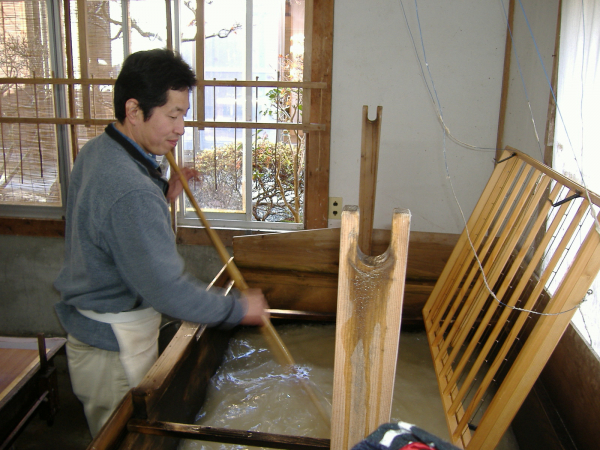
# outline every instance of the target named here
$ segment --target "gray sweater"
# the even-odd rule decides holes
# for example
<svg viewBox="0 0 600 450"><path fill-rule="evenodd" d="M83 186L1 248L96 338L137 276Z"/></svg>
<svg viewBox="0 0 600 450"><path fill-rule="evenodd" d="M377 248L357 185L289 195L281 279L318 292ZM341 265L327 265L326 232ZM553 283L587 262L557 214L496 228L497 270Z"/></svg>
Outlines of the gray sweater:
<svg viewBox="0 0 600 450"><path fill-rule="evenodd" d="M163 192L164 180L150 174L154 168L133 152L143 151L113 128L110 135L120 135L119 143L105 132L86 143L78 155L71 174L67 203L64 265L54 285L61 294L61 300L55 308L61 323L67 332L86 344L111 351L119 351L118 344L110 325L83 317L76 308L103 313L114 313L151 307L174 318L226 328L236 326L245 314L245 306L232 296L225 297L218 293L206 293L204 284L184 271L184 263L177 251L167 202Z"/></svg>

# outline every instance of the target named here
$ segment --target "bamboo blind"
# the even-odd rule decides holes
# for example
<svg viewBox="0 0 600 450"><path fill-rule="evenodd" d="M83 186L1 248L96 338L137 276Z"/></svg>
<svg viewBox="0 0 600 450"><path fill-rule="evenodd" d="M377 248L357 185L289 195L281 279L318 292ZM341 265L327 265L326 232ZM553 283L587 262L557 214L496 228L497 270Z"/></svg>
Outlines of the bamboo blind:
<svg viewBox="0 0 600 450"><path fill-rule="evenodd" d="M469 449L494 448L499 442L550 356L600 268L600 237L594 217L598 210L589 204L600 205L598 196L517 150L507 148L502 155L423 311L426 329L448 427L453 444Z"/></svg>

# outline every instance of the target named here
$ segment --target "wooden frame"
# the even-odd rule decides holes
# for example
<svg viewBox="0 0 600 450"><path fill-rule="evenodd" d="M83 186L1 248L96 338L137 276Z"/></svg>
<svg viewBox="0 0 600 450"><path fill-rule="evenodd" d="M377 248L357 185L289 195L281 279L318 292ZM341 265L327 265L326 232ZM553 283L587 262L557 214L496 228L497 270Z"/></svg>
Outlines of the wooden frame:
<svg viewBox="0 0 600 450"><path fill-rule="evenodd" d="M236 263L249 285L262 289L273 309L302 310L331 315L336 312L341 232L339 228L307 230L290 233L260 234L233 237L233 249ZM410 232L402 317L402 325L423 329L422 310L452 251L458 239L458 235L417 232ZM377 255L384 253L389 245L391 234L390 230L374 229L372 236L372 252Z"/></svg>
<svg viewBox="0 0 600 450"><path fill-rule="evenodd" d="M208 383L220 364L228 343L230 333L184 321L165 350L138 386L130 390L104 426L88 447L89 450L127 449L160 450L176 449L181 438L196 439L229 443L237 443L274 448L301 450L319 450L329 448L329 440L296 436L288 436L239 430L223 429L191 425L204 400ZM208 287L217 286L231 287L226 264ZM293 312L289 315L284 311L278 311L272 316L297 318L302 315Z"/></svg>
<svg viewBox="0 0 600 450"><path fill-rule="evenodd" d="M423 311L428 338L451 438L454 443L468 449L493 448L499 441L548 360L590 285L600 269L600 237L593 222L594 211L589 204L600 205L598 196L517 150L507 148L493 173ZM563 261L563 252L576 233L582 241L580 248ZM570 264L568 271L560 269L561 263ZM487 276L482 278L479 263ZM488 285L496 295L491 296ZM472 256L475 250L479 261Z"/></svg>
<svg viewBox="0 0 600 450"><path fill-rule="evenodd" d="M311 61L306 63L308 72L304 81L295 83L256 81L219 81L215 83L224 86L291 86L295 88L306 89L311 93L306 95L306 114L305 123L295 124L252 123L240 122L236 123L236 128L259 128L264 129L275 128L304 129L308 134L307 143L305 207L305 229L326 228L327 224L329 185L329 164L331 105L331 65L333 50L333 0L307 0L306 5L307 18L312 17L312 22L308 24L306 30L310 35L306 37L307 52L311 57ZM69 125L73 160L78 152L77 126L104 126L114 119L93 117L93 96L90 96L90 87L114 84L114 79L101 78L90 73L86 60L81 66L82 78L76 80L72 76L72 56L71 42L67 41L67 78L36 78L34 73L31 78L1 78L0 83L21 84L65 85L68 93L69 117L0 117L0 123L52 124ZM231 126L230 123L208 122L200 115L197 121L186 122L186 126L211 127ZM74 100L75 93L74 85L81 85L85 94L82 98L84 106L79 117ZM70 36L70 24L69 5L65 5L65 23L68 27L64 36ZM212 81L200 81L197 86L211 85ZM83 38L80 50L87 48L87 40ZM75 24L85 31L87 23ZM198 89L198 94L201 99L203 89ZM78 1L80 7L85 4ZM88 52L80 52L82 56Z"/></svg>

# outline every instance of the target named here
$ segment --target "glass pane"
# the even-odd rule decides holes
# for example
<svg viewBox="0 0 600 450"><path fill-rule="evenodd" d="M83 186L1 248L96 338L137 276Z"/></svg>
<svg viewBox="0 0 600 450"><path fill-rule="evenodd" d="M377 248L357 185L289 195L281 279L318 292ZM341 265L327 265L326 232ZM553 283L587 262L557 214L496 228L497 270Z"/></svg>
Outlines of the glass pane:
<svg viewBox="0 0 600 450"><path fill-rule="evenodd" d="M252 220L272 222L303 222L304 186L304 164L305 158L304 135L300 132L301 140L298 133L285 130L275 133L273 129L273 133L258 132L254 142L252 168Z"/></svg>
<svg viewBox="0 0 600 450"><path fill-rule="evenodd" d="M87 58L87 64L86 68L81 68L81 47L86 41L79 38L79 29L78 22L83 15L78 9L78 4L76 0L70 0L70 7L71 14L70 23L70 31L72 36L73 70L75 78L81 78L87 70L88 78L116 78L120 69L123 57L123 45L122 16L121 2L115 1L102 1L86 2ZM74 96L73 104L75 108L71 113L71 117L82 118L86 117L102 119L110 119L114 117L112 101L113 85L98 85L86 86L79 84L74 84L68 94ZM76 126L76 133L77 144L79 149L90 139L102 133L105 126Z"/></svg>
<svg viewBox="0 0 600 450"><path fill-rule="evenodd" d="M192 152L196 168L202 172L203 179L211 181L211 189L203 188L199 193L198 202L209 211L246 212L250 221L297 222L303 221L305 135L301 130L269 129L268 125L252 130L235 128L235 122L256 122L265 124L300 123L302 119L302 90L298 88L207 86L205 90L205 121L231 122L231 128L208 128L197 132L197 149ZM230 0L205 3L205 50L204 75L206 80L281 81L303 81L304 1L266 0ZM250 195L246 196L246 189L251 189Z"/></svg>
<svg viewBox="0 0 600 450"><path fill-rule="evenodd" d="M600 139L600 130L597 126L599 114L597 105L600 100L600 59L596 43L600 38L600 12L593 2L563 2L562 9L557 97L558 112L555 125L553 168L580 183L584 181L586 188L596 193L600 192L600 177L597 170L600 164L600 154L597 150ZM573 323L597 354L600 354L600 277L596 277L585 300L573 318ZM574 239L573 248L577 251L581 243ZM599 213L596 207L595 214Z"/></svg>
<svg viewBox="0 0 600 450"><path fill-rule="evenodd" d="M212 145L202 150L193 151L192 159L195 167L200 173L199 179L191 182L190 187L196 199L201 199L201 206L208 211L245 213L243 200L244 190L243 174L244 164L243 157L246 152L246 130L240 129L225 129L207 128L199 132L201 141L208 141L217 142L216 146Z"/></svg>
<svg viewBox="0 0 600 450"><path fill-rule="evenodd" d="M166 5L168 3L163 0L131 0L129 5L131 25L130 34L130 53L142 50L148 50L156 48L163 48L167 47L167 38Z"/></svg>
<svg viewBox="0 0 600 450"><path fill-rule="evenodd" d="M90 1L86 2L87 55L87 67L81 67L81 56L83 40L79 39L79 20L83 15L78 9L77 0L71 0L71 27L74 77L79 79L86 70L89 78L116 78L120 72L125 53L125 35L129 37L129 52L166 47L166 38L167 34L166 15L156 13L165 11L165 2L161 0L138 0L130 1L128 6L129 16L129 27L127 20L123 20L123 2L117 0L103 1ZM86 86L75 83L73 90L75 110L71 116L79 118L89 117L99 119L110 119L114 118L113 105L113 85L100 85ZM92 126L90 127L77 127L77 139L79 148L89 140L103 131L105 126Z"/></svg>
<svg viewBox="0 0 600 450"><path fill-rule="evenodd" d="M246 0L229 0L221 1L205 2L205 46L205 79L231 80L236 79L245 79L246 49L247 29L253 25L247 22L246 5ZM278 3L277 0L271 3Z"/></svg>
<svg viewBox="0 0 600 450"><path fill-rule="evenodd" d="M56 132L56 126L19 123L1 123L0 128L0 144L2 148L2 156L0 160L0 201L4 204L16 204L57 206L61 205ZM50 65L48 19L45 1L2 1L0 11L2 18L0 26L0 72L2 77L29 78L48 78L53 74ZM42 118L54 118L54 87L49 84L1 84L0 111L1 117Z"/></svg>

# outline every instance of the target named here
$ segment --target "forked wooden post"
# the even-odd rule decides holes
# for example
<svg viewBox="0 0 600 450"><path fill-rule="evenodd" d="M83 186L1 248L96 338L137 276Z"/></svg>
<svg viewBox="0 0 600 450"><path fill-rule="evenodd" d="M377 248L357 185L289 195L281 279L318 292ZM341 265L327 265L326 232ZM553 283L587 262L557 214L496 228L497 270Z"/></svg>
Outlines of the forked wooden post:
<svg viewBox="0 0 600 450"><path fill-rule="evenodd" d="M367 255L372 255L372 236L374 217L378 165L381 127L382 119L382 106L377 106L377 117L373 120L368 119L368 106L363 106L362 119L361 158L359 193L360 222L359 231L359 248Z"/></svg>
<svg viewBox="0 0 600 450"><path fill-rule="evenodd" d="M390 246L382 255L371 257L362 253L358 246L359 216L358 206L346 206L342 213L335 352L331 444L331 450L346 450L362 440L382 423L389 422L390 418L399 339L408 247L410 211L394 209Z"/></svg>

